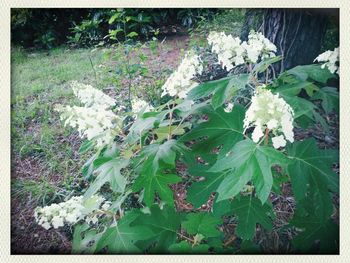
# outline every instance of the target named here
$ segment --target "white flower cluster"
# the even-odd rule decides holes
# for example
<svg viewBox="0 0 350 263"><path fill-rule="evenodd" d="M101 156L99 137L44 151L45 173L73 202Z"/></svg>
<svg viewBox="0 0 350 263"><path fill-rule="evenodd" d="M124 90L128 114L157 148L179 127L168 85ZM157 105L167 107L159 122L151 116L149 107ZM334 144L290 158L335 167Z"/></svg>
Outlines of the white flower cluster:
<svg viewBox="0 0 350 263"><path fill-rule="evenodd" d="M100 206L105 200L103 197L94 195L84 203L83 196L75 196L67 201L56 204L52 204L49 206L41 207L37 207L35 210L34 215L36 222L47 230L52 227L56 229L59 227L63 227L66 223L67 224L71 225L76 223L81 220L85 220L88 224L89 222L95 223L99 220L97 219L104 213L92 215L95 211L99 210ZM101 208L106 211L110 206L110 202L106 201Z"/></svg>
<svg viewBox="0 0 350 263"><path fill-rule="evenodd" d="M251 104L245 115L244 124L245 130L250 127L255 126L252 136L252 140L256 143L264 136L264 132L267 128L270 133L270 131L275 135L272 139L273 146L277 149L286 145L286 140L292 142L294 141L293 122L293 117L294 113L292 108L287 104L285 100L277 95L272 94L269 90L265 89L263 85L257 88L256 92L252 98Z"/></svg>
<svg viewBox="0 0 350 263"><path fill-rule="evenodd" d="M100 147L111 143L119 131L119 126L121 122L121 119L111 111L109 110L100 109L95 107L62 106L60 105L56 107L57 111L61 113L60 119L65 121L64 126L68 125L78 130L81 137L85 137L89 140L96 139L96 145Z"/></svg>
<svg viewBox="0 0 350 263"><path fill-rule="evenodd" d="M110 97L99 90L98 90L94 88L90 85L87 85L74 81L71 84L71 86L75 96L84 104L88 107L96 107L106 109L110 108L116 104L115 100Z"/></svg>
<svg viewBox="0 0 350 263"><path fill-rule="evenodd" d="M334 73L339 74L339 68L338 64L339 60L339 48L335 48L333 51L329 50L326 51L318 56L314 61L322 62L326 62L323 64L322 64L321 68L323 68L327 67L331 73Z"/></svg>
<svg viewBox="0 0 350 263"><path fill-rule="evenodd" d="M235 38L231 35L227 35L223 32L220 33L213 31L209 33L207 40L212 47L212 51L218 55L218 59L221 64L223 69L229 71L236 65L240 65L245 63L244 56L245 49L241 45L241 40L237 37Z"/></svg>
<svg viewBox="0 0 350 263"><path fill-rule="evenodd" d="M248 36L248 42L243 41L242 45L245 50L246 50L247 60L252 63L256 63L259 59L260 55L262 60L268 58L275 57L275 53L277 50L276 46L260 32L256 32L252 31Z"/></svg>
<svg viewBox="0 0 350 263"><path fill-rule="evenodd" d="M78 130L81 137L85 137L89 140L95 139L97 147L101 147L112 142L120 130L119 126L121 122L121 119L109 109L116 104L115 100L89 85L82 84L77 82L72 82L71 86L75 95L85 105L84 107L74 106L67 106L57 105L56 110L61 113L60 119L65 121L65 126L68 125Z"/></svg>
<svg viewBox="0 0 350 263"><path fill-rule="evenodd" d="M241 41L241 39L237 37L235 38L231 35L227 35L223 32L218 33L218 32L213 31L209 33L207 40L212 47L212 51L218 55L218 60L221 64L223 69L229 71L235 66L241 65L247 63L256 63L260 58L263 59L274 57L277 50L276 46L270 41L261 33L251 31L248 37L248 41Z"/></svg>
<svg viewBox="0 0 350 263"><path fill-rule="evenodd" d="M153 109L152 105L148 104L147 102L143 100L138 98L134 98L132 101L132 109L134 113L138 113L142 111L145 112L151 111Z"/></svg>
<svg viewBox="0 0 350 263"><path fill-rule="evenodd" d="M163 91L161 95L162 97L169 93L170 96L174 96L176 95L180 98L185 98L187 94L193 87L198 84L192 80L196 74L201 74L203 70L203 67L200 59L198 55L193 54L192 52L188 52L175 72L170 75L170 76L162 87Z"/></svg>

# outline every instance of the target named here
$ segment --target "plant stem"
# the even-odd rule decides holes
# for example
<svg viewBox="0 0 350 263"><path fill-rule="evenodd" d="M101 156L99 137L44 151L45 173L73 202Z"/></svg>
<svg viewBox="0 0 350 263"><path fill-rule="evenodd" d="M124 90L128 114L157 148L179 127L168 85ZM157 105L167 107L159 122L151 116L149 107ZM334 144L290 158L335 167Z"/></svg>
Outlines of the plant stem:
<svg viewBox="0 0 350 263"><path fill-rule="evenodd" d="M265 138L264 145L266 146L268 143L268 139L269 137L268 132L269 134L269 130L270 129L266 128L265 133Z"/></svg>
<svg viewBox="0 0 350 263"><path fill-rule="evenodd" d="M173 100L172 107L171 109L169 104L169 106L170 114L169 112L170 116L169 123L168 138L166 139L170 140L172 135L172 129L171 131L173 116L173 110L175 102Z"/></svg>
<svg viewBox="0 0 350 263"><path fill-rule="evenodd" d="M94 72L95 82L96 82L96 86L98 86L97 75L95 68L94 68L92 60L90 55L88 56L89 58L89 60L92 68Z"/></svg>
<svg viewBox="0 0 350 263"><path fill-rule="evenodd" d="M187 240L188 241L190 241L193 245L194 241L194 240L180 233L177 233L179 236Z"/></svg>

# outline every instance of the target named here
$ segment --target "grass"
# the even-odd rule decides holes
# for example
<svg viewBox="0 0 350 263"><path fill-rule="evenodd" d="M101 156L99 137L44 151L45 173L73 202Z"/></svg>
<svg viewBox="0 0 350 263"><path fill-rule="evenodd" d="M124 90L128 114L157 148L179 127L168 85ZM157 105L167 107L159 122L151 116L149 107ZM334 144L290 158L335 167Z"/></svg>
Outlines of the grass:
<svg viewBox="0 0 350 263"><path fill-rule="evenodd" d="M68 83L73 80L90 83L94 86L109 85L102 79L96 79L95 71L99 64L103 63L103 52L99 50L92 52L92 49L79 49L71 50L64 48L59 48L48 51L26 51L19 48L13 48L11 54L11 113L12 175L11 186L12 208L12 252L17 253L39 253L51 251L52 247L63 253L67 248L61 246L65 236L58 231L49 235L34 223L33 211L36 206L42 206L55 202L61 201L67 196L79 194L84 182L80 172L83 162L89 156L81 156L77 153L81 140L76 132L71 129L64 128L57 113L53 109L56 103L73 105L77 103ZM45 246L42 241L38 243L43 237L49 245ZM29 244L24 247L21 245L29 240ZM100 85L96 85L97 80Z"/></svg>
<svg viewBox="0 0 350 263"><path fill-rule="evenodd" d="M11 124L12 150L20 160L29 157L34 160L38 158L45 164L49 171L66 175L78 171L77 165L71 163L74 158L72 149L75 145L64 139L70 136L70 130L64 129L58 120L57 115L53 110L54 104L59 103L70 104L75 102L68 84L72 79L89 83L94 81L94 76L89 57L89 55L96 65L102 61L102 55L96 52L92 53L90 49L74 50L74 51L61 48L52 50L49 52L26 52L15 47L12 51L11 86L12 126Z"/></svg>

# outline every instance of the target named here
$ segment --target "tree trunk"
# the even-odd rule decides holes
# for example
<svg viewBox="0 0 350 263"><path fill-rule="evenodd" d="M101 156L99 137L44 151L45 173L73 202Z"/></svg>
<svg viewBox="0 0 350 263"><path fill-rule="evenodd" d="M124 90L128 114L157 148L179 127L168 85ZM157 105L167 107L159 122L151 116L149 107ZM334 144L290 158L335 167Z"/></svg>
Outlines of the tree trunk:
<svg viewBox="0 0 350 263"><path fill-rule="evenodd" d="M327 14L329 14L330 9L325 10L315 9L266 9L263 16L262 33L277 46L277 55L282 55L283 59L281 62L274 64L275 71L279 73L283 71L299 65L311 64L320 52L322 42L327 26Z"/></svg>
<svg viewBox="0 0 350 263"><path fill-rule="evenodd" d="M242 27L240 36L241 40L246 41L248 40L248 36L250 31L252 30L260 32L262 27L262 19L263 10L261 9L247 9L245 15L245 20Z"/></svg>

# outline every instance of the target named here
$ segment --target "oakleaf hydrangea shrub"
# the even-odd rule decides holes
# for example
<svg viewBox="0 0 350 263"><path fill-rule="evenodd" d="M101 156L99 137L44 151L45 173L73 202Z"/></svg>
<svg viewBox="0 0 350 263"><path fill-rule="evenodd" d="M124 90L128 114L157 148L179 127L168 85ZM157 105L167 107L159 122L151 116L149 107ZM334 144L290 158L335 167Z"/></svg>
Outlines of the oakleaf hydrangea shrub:
<svg viewBox="0 0 350 263"><path fill-rule="evenodd" d="M37 208L35 214L37 223L47 229L60 227L67 225L74 226L72 253L263 253L256 233L267 233L271 231L288 232L291 237L288 253L337 253L339 246L338 226L333 217L336 210L331 198L339 192L338 176L331 167L338 162L338 150L320 149L315 139L310 138L301 140L296 139L295 128L321 125L326 131L329 127L323 113L338 112L338 89L326 85L329 79L338 78L338 49L321 54L316 60L323 63L295 67L277 76L272 75L271 65L281 59L276 53L277 47L260 33L251 32L246 43L226 33L212 32L207 36L211 50L217 57L217 63L228 72L227 77L201 83L197 82L204 68L201 55L192 50L188 51L179 66L164 84L161 96L167 101L159 107L143 100L138 93L133 97L131 111L125 106L120 106L109 96L91 86L72 82L73 94L81 101L80 105L56 105L64 124L77 129L85 142L81 145L80 152L95 151L81 170L90 186L79 196L75 196L61 203ZM293 211L283 228L277 228L274 223L277 216L272 197L281 193L283 184L291 184ZM187 193L186 200L193 205L193 211L179 211L174 198L175 193L171 187L175 184L185 184ZM212 203L207 210L201 208L208 200ZM241 97L242 91L248 91L249 97ZM180 172L179 165L185 166L186 173ZM227 225L235 226L228 231ZM108 197L103 197L108 190Z"/></svg>

